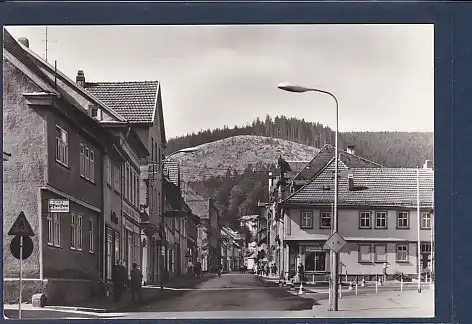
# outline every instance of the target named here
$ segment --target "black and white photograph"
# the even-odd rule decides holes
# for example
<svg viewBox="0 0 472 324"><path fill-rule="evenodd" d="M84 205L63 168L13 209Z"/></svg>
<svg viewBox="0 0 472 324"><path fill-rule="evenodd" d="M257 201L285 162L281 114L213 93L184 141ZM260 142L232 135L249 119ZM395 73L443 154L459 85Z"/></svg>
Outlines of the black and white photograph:
<svg viewBox="0 0 472 324"><path fill-rule="evenodd" d="M3 280L5 319L152 319L349 318L414 318L435 316L434 135L434 24L244 24L238 25L146 25L6 26L3 30Z"/></svg>

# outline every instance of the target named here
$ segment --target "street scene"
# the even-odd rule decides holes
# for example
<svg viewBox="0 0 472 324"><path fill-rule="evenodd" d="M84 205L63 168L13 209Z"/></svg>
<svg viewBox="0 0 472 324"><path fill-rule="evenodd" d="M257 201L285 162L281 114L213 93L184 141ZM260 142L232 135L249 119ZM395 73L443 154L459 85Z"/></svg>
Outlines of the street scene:
<svg viewBox="0 0 472 324"><path fill-rule="evenodd" d="M3 134L4 316L8 319L98 319L365 318L403 318L434 317L435 256L433 25L224 25L216 26L10 26L3 29Z"/></svg>

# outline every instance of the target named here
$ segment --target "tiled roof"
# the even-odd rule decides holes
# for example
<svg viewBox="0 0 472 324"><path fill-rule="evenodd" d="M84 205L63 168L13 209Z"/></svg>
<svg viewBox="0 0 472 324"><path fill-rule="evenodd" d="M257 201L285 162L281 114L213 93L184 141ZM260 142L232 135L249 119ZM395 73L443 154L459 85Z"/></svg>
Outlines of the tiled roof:
<svg viewBox="0 0 472 324"><path fill-rule="evenodd" d="M320 151L305 167L301 172L294 177L294 180L309 180L322 170L335 156L335 148L327 143ZM353 168L377 168L382 167L381 165L358 156L346 152L342 150L339 150L340 161L348 167Z"/></svg>
<svg viewBox="0 0 472 324"><path fill-rule="evenodd" d="M417 169L411 168L352 168L351 170L355 187L366 187L366 190L353 191L349 190L348 181L348 169L344 166L340 166L339 190L338 201L340 207L344 206L373 207L416 207L417 203ZM298 191L286 199L284 203L288 204L303 205L330 205L334 199L334 163L332 163L316 177ZM420 187L420 205L425 208L433 206L434 196L434 171L430 169L419 169Z"/></svg>
<svg viewBox="0 0 472 324"><path fill-rule="evenodd" d="M197 193L193 190L189 188L182 188L182 195L185 201L192 211L192 213L198 216L202 219L209 219L210 215L209 214L209 198L205 196L201 195Z"/></svg>
<svg viewBox="0 0 472 324"><path fill-rule="evenodd" d="M289 164L291 168L291 171L288 172L284 175L287 176L289 180L294 179L307 165L310 161L287 161Z"/></svg>
<svg viewBox="0 0 472 324"><path fill-rule="evenodd" d="M179 185L180 180L179 173L179 168L178 161L165 161L163 166L164 172L164 173L174 184Z"/></svg>
<svg viewBox="0 0 472 324"><path fill-rule="evenodd" d="M85 87L87 91L94 95L112 109L122 116L131 123L148 123L153 122L153 118L156 107L156 102L159 86L159 81L133 81L131 82L101 82L95 83L87 82Z"/></svg>

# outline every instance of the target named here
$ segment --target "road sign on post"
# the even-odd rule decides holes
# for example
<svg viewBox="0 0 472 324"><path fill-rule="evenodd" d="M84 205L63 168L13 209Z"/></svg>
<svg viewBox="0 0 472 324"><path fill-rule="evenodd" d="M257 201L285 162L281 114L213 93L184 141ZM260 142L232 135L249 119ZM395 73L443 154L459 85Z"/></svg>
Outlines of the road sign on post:
<svg viewBox="0 0 472 324"><path fill-rule="evenodd" d="M11 250L14 257L15 255L16 249L15 245L18 245L20 266L19 283L19 319L21 319L22 287L22 263L24 258L28 258L31 254L32 250L32 241L30 237L35 235L35 234L25 215L23 211L21 211L8 233L8 235L15 236L15 237L12 241ZM27 247L24 251L24 244L26 241ZM14 243L17 239L18 243ZM24 257L24 252L27 257Z"/></svg>
<svg viewBox="0 0 472 324"><path fill-rule="evenodd" d="M336 232L326 241L325 246L326 247L330 249L335 253L339 253L342 249L347 243L345 239L342 237Z"/></svg>
<svg viewBox="0 0 472 324"><path fill-rule="evenodd" d="M30 236L17 236L19 235L15 236L11 242L10 246L10 250L12 254L16 259L21 260L19 259L24 260L28 259L31 255L33 250L33 242ZM22 252L22 256L20 257L20 238L22 238L23 242L22 246L23 250L21 252Z"/></svg>

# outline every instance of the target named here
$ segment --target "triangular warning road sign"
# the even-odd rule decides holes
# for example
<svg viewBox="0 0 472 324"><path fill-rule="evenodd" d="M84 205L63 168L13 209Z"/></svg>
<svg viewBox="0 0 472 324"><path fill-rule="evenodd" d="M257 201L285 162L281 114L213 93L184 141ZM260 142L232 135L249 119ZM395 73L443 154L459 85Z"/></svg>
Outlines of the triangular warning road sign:
<svg viewBox="0 0 472 324"><path fill-rule="evenodd" d="M8 235L12 235L14 236L18 235L27 236L35 236L35 234L25 215L23 211L21 211L9 232L8 231Z"/></svg>

